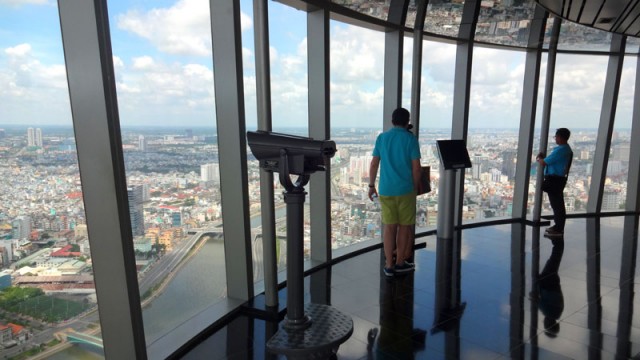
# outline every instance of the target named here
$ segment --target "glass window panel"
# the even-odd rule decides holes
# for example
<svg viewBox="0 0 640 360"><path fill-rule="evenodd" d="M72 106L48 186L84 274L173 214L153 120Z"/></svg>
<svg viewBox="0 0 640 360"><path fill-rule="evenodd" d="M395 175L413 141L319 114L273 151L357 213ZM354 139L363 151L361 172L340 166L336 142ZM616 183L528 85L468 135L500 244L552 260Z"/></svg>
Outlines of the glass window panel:
<svg viewBox="0 0 640 360"><path fill-rule="evenodd" d="M388 16L390 0L332 0L333 3L340 5L363 14L380 19L387 21Z"/></svg>
<svg viewBox="0 0 640 360"><path fill-rule="evenodd" d="M543 110L545 90L546 76L548 56L548 52L542 52L539 77L538 96L536 106L536 113L531 162L529 184L528 188L527 209L527 214L531 217L535 201L535 193L537 178L538 165L535 160L536 154L540 153L540 133L543 114ZM547 196L543 194L543 202Z"/></svg>
<svg viewBox="0 0 640 360"><path fill-rule="evenodd" d="M0 325L9 326L8 333L3 333L3 343L0 352L1 358L26 358L50 349L60 341L53 338L61 323L68 325L70 335L78 334L92 336L101 341L91 257L77 157L60 29L57 3L2 3L0 5L0 70L0 106L3 124L0 132L0 218L0 307L4 311ZM50 359L67 359L76 354L82 354L94 358L103 358L102 349L98 348L92 353L75 346L51 354Z"/></svg>
<svg viewBox="0 0 640 360"><path fill-rule="evenodd" d="M126 171L134 243L139 271L139 281L147 345L151 345L183 323L226 297L226 277L221 213L217 137L216 129L211 44L210 11L207 2L180 2L173 4L142 3L135 1L110 2L111 32ZM243 31L252 31L251 18L243 12Z"/></svg>
<svg viewBox="0 0 640 360"><path fill-rule="evenodd" d="M567 212L585 212L588 198L598 128L608 60L606 56L558 54L557 58L547 153L551 151L555 145L553 137L557 128L565 127L571 129L571 135L569 143L574 153L574 158L566 187L564 193L567 206ZM543 213L551 214L546 194L543 198Z"/></svg>
<svg viewBox="0 0 640 360"><path fill-rule="evenodd" d="M626 48L625 53L630 54L637 55L640 50L640 38L636 37L627 36L626 41Z"/></svg>
<svg viewBox="0 0 640 360"><path fill-rule="evenodd" d="M336 142L338 151L332 160L332 198L331 202L332 234L332 246L333 250L368 240L381 240L379 208L367 198L368 171L376 135L381 132L383 127L382 115L383 111L384 33L332 21L331 30L331 138Z"/></svg>
<svg viewBox="0 0 640 360"><path fill-rule="evenodd" d="M627 183L630 154L631 130L634 96L634 86L636 75L637 58L634 56L626 56L624 62L615 118L608 163L605 184L602 201L602 211L624 211L627 191Z"/></svg>
<svg viewBox="0 0 640 360"><path fill-rule="evenodd" d="M608 52L610 50L611 38L612 33L601 30L578 24L563 19L561 26L558 42L558 50L575 50Z"/></svg>
<svg viewBox="0 0 640 360"><path fill-rule="evenodd" d="M437 3L429 3L427 9L424 30L431 33L457 38L459 32L459 28L462 18L462 13L464 5L464 1L443 0Z"/></svg>
<svg viewBox="0 0 640 360"><path fill-rule="evenodd" d="M528 42L529 31L536 4L534 1L522 0L517 1L501 2L486 1L482 3L476 28L475 40L477 41L504 45L519 46L525 47Z"/></svg>
<svg viewBox="0 0 640 360"><path fill-rule="evenodd" d="M417 8L416 1L414 0L410 0L409 3L407 11L407 15L405 23L405 26L410 28L413 29L415 24L417 12Z"/></svg>
<svg viewBox="0 0 640 360"><path fill-rule="evenodd" d="M471 99L469 113L469 126L467 146L474 168L465 173L465 192L463 214L463 221L476 221L496 217L511 217L512 211L518 141L525 59L525 53L506 50L475 47L471 87Z"/></svg>
<svg viewBox="0 0 640 360"><path fill-rule="evenodd" d="M456 45L431 41L424 41L423 49L420 110L420 127L419 142L421 150L421 161L423 165L429 165L431 169L431 193L417 197L417 206L416 232L420 232L435 228L437 223L438 197L439 169L440 162L437 153L436 140L447 139L451 138L453 106L453 86L455 74L455 67Z"/></svg>
<svg viewBox="0 0 640 360"><path fill-rule="evenodd" d="M277 2L269 2L270 26L271 68L271 80L273 125L274 131L285 132L291 132L291 128L296 128L296 132L300 135L307 136L308 132L308 91L307 70L308 66L307 57L307 12L297 10Z"/></svg>

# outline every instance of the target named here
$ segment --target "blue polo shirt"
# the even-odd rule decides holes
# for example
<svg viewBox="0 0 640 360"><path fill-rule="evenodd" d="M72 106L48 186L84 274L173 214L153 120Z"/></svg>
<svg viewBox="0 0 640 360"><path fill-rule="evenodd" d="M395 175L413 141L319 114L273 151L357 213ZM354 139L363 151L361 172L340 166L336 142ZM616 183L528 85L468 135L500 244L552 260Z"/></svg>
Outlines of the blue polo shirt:
<svg viewBox="0 0 640 360"><path fill-rule="evenodd" d="M569 164L569 163L573 156L573 152L568 144L562 144L554 148L550 155L543 159L546 164L544 172L545 175L565 176L565 173Z"/></svg>
<svg viewBox="0 0 640 360"><path fill-rule="evenodd" d="M379 135L376 140L373 152L373 156L380 158L380 179L378 189L378 193L382 196L400 196L414 191L413 177L412 172L412 160L420 159L420 153L418 141L413 134L402 127L395 127Z"/></svg>

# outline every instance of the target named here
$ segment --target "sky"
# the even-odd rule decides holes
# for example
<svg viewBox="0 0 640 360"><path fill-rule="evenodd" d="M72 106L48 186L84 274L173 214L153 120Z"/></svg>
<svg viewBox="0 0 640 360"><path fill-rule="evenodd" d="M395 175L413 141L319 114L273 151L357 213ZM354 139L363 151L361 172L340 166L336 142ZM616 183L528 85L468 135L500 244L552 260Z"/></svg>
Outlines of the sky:
<svg viewBox="0 0 640 360"><path fill-rule="evenodd" d="M214 74L211 55L211 39L208 0L111 0L108 5L121 126L165 125L170 126L215 126ZM57 2L49 0L0 0L0 124L22 124L30 126L72 125L57 6ZM382 127L384 34L331 20L330 25L331 126L350 127ZM273 123L274 129L294 126L306 128L308 121L306 38L306 13L269 0ZM476 47L474 53L469 126L481 128L517 128L519 124L525 56L524 52ZM551 127L597 127L608 59L603 56L561 55L557 59ZM452 114L455 45L425 40L422 70L421 127L449 128ZM241 0L241 18L246 121L248 130L256 127L256 102L253 0ZM624 66L616 126L629 128L630 124L636 60L629 57ZM412 56L412 38L406 37L404 48L403 81L403 106L410 108ZM545 79L542 75L540 93L542 97ZM543 75L546 70L546 56L543 56Z"/></svg>

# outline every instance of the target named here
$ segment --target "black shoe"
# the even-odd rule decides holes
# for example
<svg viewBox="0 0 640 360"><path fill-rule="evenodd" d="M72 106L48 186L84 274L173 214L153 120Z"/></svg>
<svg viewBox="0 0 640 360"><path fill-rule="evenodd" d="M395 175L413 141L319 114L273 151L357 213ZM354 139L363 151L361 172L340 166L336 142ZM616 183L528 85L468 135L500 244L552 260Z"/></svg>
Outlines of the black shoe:
<svg viewBox="0 0 640 360"><path fill-rule="evenodd" d="M545 232L545 236L555 238L563 237L564 236L564 232L553 229Z"/></svg>
<svg viewBox="0 0 640 360"><path fill-rule="evenodd" d="M556 226L551 226L545 229L545 234L547 234L548 233L556 230L555 227Z"/></svg>
<svg viewBox="0 0 640 360"><path fill-rule="evenodd" d="M384 275L388 277L393 277L395 274L395 270L392 266L391 268L384 267L383 270Z"/></svg>
<svg viewBox="0 0 640 360"><path fill-rule="evenodd" d="M396 264L393 269L395 273L406 273L414 271L415 269L413 266L409 265L405 262L401 264Z"/></svg>

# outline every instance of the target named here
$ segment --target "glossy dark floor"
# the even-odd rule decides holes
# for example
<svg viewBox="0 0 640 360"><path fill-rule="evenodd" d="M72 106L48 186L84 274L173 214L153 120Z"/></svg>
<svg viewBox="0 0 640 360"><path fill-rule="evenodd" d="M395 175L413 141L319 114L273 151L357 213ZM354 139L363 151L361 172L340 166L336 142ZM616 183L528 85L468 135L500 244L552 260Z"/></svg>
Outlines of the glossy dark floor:
<svg viewBox="0 0 640 360"><path fill-rule="evenodd" d="M636 357L640 350L640 307L635 297L635 285L639 279L636 253L638 222L636 216L569 219L563 240L552 241L544 236L544 228L513 224L482 227L463 230L459 242L451 240L446 243L427 237L427 248L416 250L416 272L410 275L387 280L381 271L381 252L376 250L345 261L305 279L305 300L317 303L326 303L352 317L354 325L353 335L338 349L337 358L345 359L623 359ZM277 324L241 315L188 353L184 359L250 359L283 358L267 354L265 343L277 329Z"/></svg>

